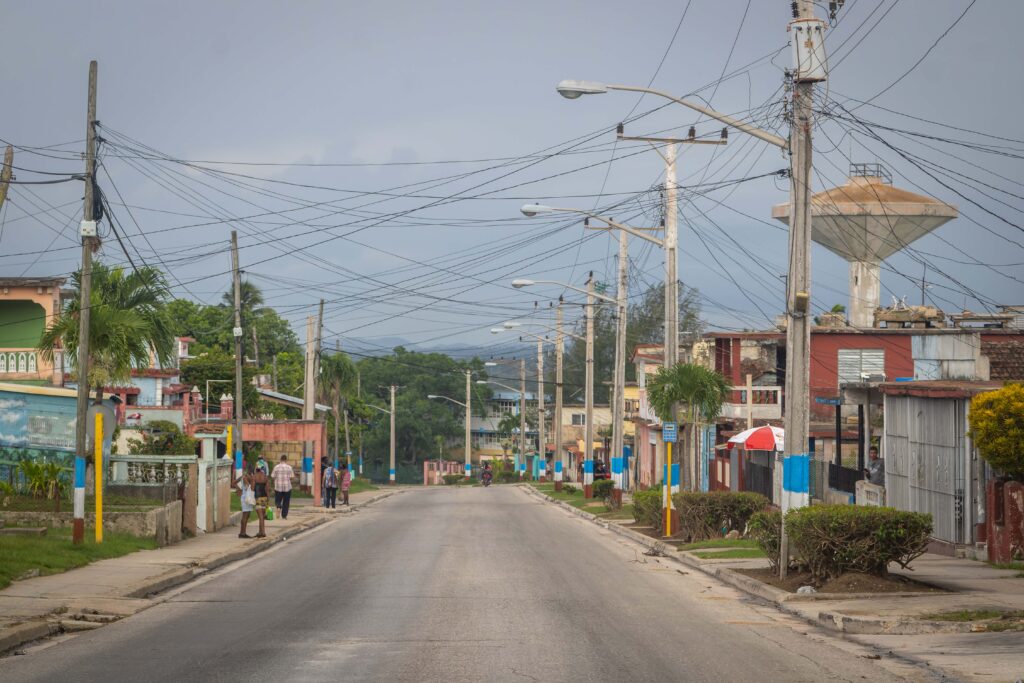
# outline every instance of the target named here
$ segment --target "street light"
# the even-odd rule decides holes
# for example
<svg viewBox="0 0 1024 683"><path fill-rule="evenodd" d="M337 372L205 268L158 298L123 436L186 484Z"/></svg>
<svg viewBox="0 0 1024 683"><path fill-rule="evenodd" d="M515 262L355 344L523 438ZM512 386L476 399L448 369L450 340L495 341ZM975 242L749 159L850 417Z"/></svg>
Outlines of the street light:
<svg viewBox="0 0 1024 683"><path fill-rule="evenodd" d="M587 288L583 289L570 284L548 280L531 280L517 279L512 283L516 288L537 284L551 284L587 294L587 304L585 308L586 331L585 398L585 419L584 498L593 498L593 398L594 376L594 317L593 308L596 299L618 304L618 300L595 292L592 272L587 282Z"/></svg>
<svg viewBox="0 0 1024 683"><path fill-rule="evenodd" d="M465 445L464 452L465 458L464 471L464 475L467 480L472 477L471 450L471 382L472 370L465 370L466 382L466 400L464 403L446 396L429 394L427 399L441 399L446 400L465 408Z"/></svg>
<svg viewBox="0 0 1024 683"><path fill-rule="evenodd" d="M481 380L481 382L493 384L517 393L518 391L520 399L520 438L519 453L516 458L522 457L522 462L516 464L520 478L524 477L526 464L526 397L525 360L519 358L520 386L518 390L510 386L491 380ZM498 328L494 328L490 331L495 334L505 330ZM493 367L499 364L495 362L488 362L484 365Z"/></svg>
<svg viewBox="0 0 1024 683"><path fill-rule="evenodd" d="M788 140L698 104L646 87L612 85L583 81L561 81L555 89L566 98L575 99L584 94L599 94L611 89L652 94L682 105L788 152L790 159L790 205L789 256L786 301L786 353L787 365L785 395L787 407L784 419L786 435L784 454L788 456L806 453L809 427L810 318L799 304L809 298L811 281L810 263L811 211L810 183L812 168L813 95L815 83L827 80L827 61L821 39L825 23L815 17L815 6L813 0L793 0L793 18L788 27L794 35L792 42L795 64L791 73L793 81L790 134ZM780 577L785 578L788 566L788 541L784 524L780 539Z"/></svg>
<svg viewBox="0 0 1024 683"><path fill-rule="evenodd" d="M390 416L390 442L389 465L389 485L396 485L396 466L395 462L396 450L396 426L395 395L398 387L395 385L390 385L389 389L390 393L390 410L378 407L371 404L365 404L372 408L387 414Z"/></svg>

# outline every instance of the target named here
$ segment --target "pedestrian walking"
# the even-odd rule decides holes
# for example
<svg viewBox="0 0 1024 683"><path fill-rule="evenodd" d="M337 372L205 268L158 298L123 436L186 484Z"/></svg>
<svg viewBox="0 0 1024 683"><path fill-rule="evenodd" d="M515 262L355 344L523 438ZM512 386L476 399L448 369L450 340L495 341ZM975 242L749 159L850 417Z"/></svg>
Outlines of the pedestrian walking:
<svg viewBox="0 0 1024 683"><path fill-rule="evenodd" d="M259 522L259 530L255 537L261 538L266 536L265 527L266 512L268 504L268 477L264 469L257 468L252 474L254 496L255 500L254 508Z"/></svg>
<svg viewBox="0 0 1024 683"><path fill-rule="evenodd" d="M248 469L242 472L241 476L233 477L232 486L237 488L240 497L241 509L241 517L239 538L252 538L247 533L247 525L251 512L255 509L256 501L253 480L253 472L251 464Z"/></svg>
<svg viewBox="0 0 1024 683"><path fill-rule="evenodd" d="M290 501L292 489L292 479L294 476L294 470L287 462L287 455L283 454L280 457L280 461L274 468L271 474L273 480L275 493L275 507L280 515L281 519L287 519L290 505Z"/></svg>
<svg viewBox="0 0 1024 683"><path fill-rule="evenodd" d="M322 485L324 492L324 507L335 509L336 505L339 479L338 472L330 463L326 463L323 470Z"/></svg>
<svg viewBox="0 0 1024 683"><path fill-rule="evenodd" d="M349 505L349 492L351 481L351 472L348 467L348 463L342 463L340 466L340 480L343 502L345 506Z"/></svg>

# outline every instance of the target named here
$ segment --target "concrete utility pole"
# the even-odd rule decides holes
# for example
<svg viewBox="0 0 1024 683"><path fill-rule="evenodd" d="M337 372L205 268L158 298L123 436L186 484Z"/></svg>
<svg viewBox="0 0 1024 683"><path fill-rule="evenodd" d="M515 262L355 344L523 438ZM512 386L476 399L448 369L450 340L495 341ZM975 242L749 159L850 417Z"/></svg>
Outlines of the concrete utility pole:
<svg viewBox="0 0 1024 683"><path fill-rule="evenodd" d="M556 384L555 391L555 410L553 422L555 457L554 487L556 491L562 491L564 473L567 468L566 459L564 453L562 439L563 400L563 363L564 343L562 302L561 298L556 308L556 326L555 349L556 368L555 379Z"/></svg>
<svg viewBox="0 0 1024 683"><path fill-rule="evenodd" d="M95 132L98 63L94 60L90 62L88 78L85 186L83 208L83 218L80 229L82 241L78 351L77 367L78 375L76 412L75 453L75 482L73 533L73 544L82 544L84 537L84 495L87 441L87 425L90 355L90 339L92 254L99 247L94 200L96 139Z"/></svg>
<svg viewBox="0 0 1024 683"><path fill-rule="evenodd" d="M234 412L234 432L232 436L232 443L234 447L234 453L228 454L234 461L235 478L241 477L243 466L242 462L243 446L242 421L243 409L243 351L242 347L243 331L241 319L241 283L237 236L237 231L231 231L231 240L234 320L233 332L235 359L235 399L233 404Z"/></svg>
<svg viewBox="0 0 1024 683"><path fill-rule="evenodd" d="M365 426L362 417L359 421L361 428L359 434L359 466L358 473L360 477L363 475L363 445ZM361 400L361 374L357 367L357 399Z"/></svg>
<svg viewBox="0 0 1024 683"><path fill-rule="evenodd" d="M593 409L594 377L594 326L595 284L592 271L587 280L587 302L585 308L586 330L585 353L585 423L584 474L584 496L587 500L593 497L593 477L594 473L593 450Z"/></svg>
<svg viewBox="0 0 1024 683"><path fill-rule="evenodd" d="M315 412L315 387L316 383L315 376L316 369L315 354L315 318L311 315L307 317L304 374L302 420L307 421L313 420ZM303 446L303 457L302 470L300 476L300 484L307 492L312 485L312 450L310 441L304 441Z"/></svg>
<svg viewBox="0 0 1024 683"><path fill-rule="evenodd" d="M787 324L785 397L786 407L784 420L786 456L807 454L809 427L810 318L809 313L811 275L810 265L811 231L810 184L812 164L812 112L814 83L825 79L822 39L823 23L815 20L813 0L798 0L793 4L794 20L789 24L796 58L789 147L791 158L791 177L789 251L789 276L787 280L786 315ZM784 523L781 538L780 576L785 579L788 569L788 540ZM776 477L783 477L781 464L776 469ZM817 55L822 57L821 64L815 63Z"/></svg>
<svg viewBox="0 0 1024 683"><path fill-rule="evenodd" d="M390 385L390 448L389 471L389 485L396 485L396 418L395 405L396 385Z"/></svg>
<svg viewBox="0 0 1024 683"><path fill-rule="evenodd" d="M621 505L624 485L624 434L625 408L624 403L627 319L628 273L628 233L618 230L617 235L619 241L617 294L616 299L616 332L613 403L612 417L613 423L611 466L613 481L613 489L612 498L615 505Z"/></svg>
<svg viewBox="0 0 1024 683"><path fill-rule="evenodd" d="M526 431L527 427L526 416L526 380L525 359L520 359L520 448L520 479L525 475L527 458L526 453L527 434Z"/></svg>
<svg viewBox="0 0 1024 683"><path fill-rule="evenodd" d="M466 382L465 423L465 458L464 473L467 480L471 479L472 475L471 436L471 413L472 369L465 370Z"/></svg>
<svg viewBox="0 0 1024 683"><path fill-rule="evenodd" d="M677 146L674 141L665 145L663 156L665 161L665 230L664 245L666 274L665 279L665 308L664 363L666 368L673 368L678 362L678 275L677 271L678 257L678 215L676 169ZM677 407L673 405L673 419L676 419Z"/></svg>
<svg viewBox="0 0 1024 683"><path fill-rule="evenodd" d="M545 418L544 379L544 358L543 339L537 339L537 377L538 397L537 401L538 429L538 455L539 459L538 472L540 481L546 481L546 453Z"/></svg>

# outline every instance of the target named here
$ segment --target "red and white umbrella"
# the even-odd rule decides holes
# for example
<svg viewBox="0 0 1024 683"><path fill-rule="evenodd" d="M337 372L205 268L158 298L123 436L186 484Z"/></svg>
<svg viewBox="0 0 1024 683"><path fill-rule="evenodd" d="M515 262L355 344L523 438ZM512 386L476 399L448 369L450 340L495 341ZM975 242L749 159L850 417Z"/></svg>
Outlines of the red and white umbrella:
<svg viewBox="0 0 1024 683"><path fill-rule="evenodd" d="M728 443L742 446L748 450L784 451L784 430L778 427L770 426L761 426L743 431L729 439Z"/></svg>

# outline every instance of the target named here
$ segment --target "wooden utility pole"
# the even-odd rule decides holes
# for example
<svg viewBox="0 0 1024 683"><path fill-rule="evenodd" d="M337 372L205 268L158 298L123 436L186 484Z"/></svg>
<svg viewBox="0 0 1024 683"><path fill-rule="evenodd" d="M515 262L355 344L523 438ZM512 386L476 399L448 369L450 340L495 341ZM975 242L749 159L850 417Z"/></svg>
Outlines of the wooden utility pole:
<svg viewBox="0 0 1024 683"><path fill-rule="evenodd" d="M233 443L236 452L228 455L234 459L236 474L241 467L241 456L243 443L242 426L243 404L243 331L241 317L241 274L239 263L237 232L232 230L231 236L232 270L234 306L234 326L233 331L235 358L234 432Z"/></svg>
<svg viewBox="0 0 1024 683"><path fill-rule="evenodd" d="M2 171L0 171L0 209L4 205L8 191L10 182L12 178L13 150L12 146L8 145L5 152Z"/></svg>
<svg viewBox="0 0 1024 683"><path fill-rule="evenodd" d="M80 544L84 538L84 479L87 442L87 422L89 386L88 377L90 361L90 339L92 254L99 246L94 198L96 141L95 132L98 64L94 59L89 67L87 105L87 123L85 165L85 187L81 228L82 244L77 372L77 388L75 450L76 461L75 476L75 513L73 523L73 543ZM82 489L82 495L78 496L78 489Z"/></svg>

